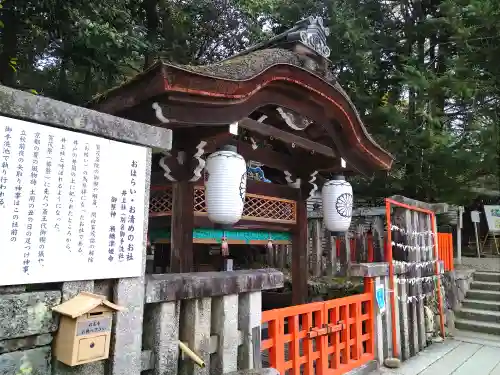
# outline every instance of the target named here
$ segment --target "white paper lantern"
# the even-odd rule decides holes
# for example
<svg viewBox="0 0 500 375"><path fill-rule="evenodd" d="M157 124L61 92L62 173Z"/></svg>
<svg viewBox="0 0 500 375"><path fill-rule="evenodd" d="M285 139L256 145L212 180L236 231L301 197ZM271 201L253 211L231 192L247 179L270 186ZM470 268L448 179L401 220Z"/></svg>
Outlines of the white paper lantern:
<svg viewBox="0 0 500 375"><path fill-rule="evenodd" d="M352 215L353 193L351 184L345 180L344 176L336 176L333 180L327 181L322 188L322 195L323 217L325 226L329 231L336 232L346 232L349 228L351 221Z"/></svg>
<svg viewBox="0 0 500 375"><path fill-rule="evenodd" d="M225 146L222 151L218 151L208 156L206 164L205 181L205 201L209 220L217 224L230 225L234 224L240 220L243 212L246 190L247 173L246 164L244 158L236 152L236 147L230 146Z"/></svg>

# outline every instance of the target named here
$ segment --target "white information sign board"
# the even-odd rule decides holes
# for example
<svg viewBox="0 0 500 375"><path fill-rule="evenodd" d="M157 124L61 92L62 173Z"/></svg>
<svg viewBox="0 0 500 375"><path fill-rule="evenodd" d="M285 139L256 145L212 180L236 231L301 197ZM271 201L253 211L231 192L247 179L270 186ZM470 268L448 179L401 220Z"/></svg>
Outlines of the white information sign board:
<svg viewBox="0 0 500 375"><path fill-rule="evenodd" d="M9 118L1 117L0 136L0 285L10 285L80 280L105 279L140 276L142 268L142 259L145 187L147 148L126 144L93 136Z"/></svg>
<svg viewBox="0 0 500 375"><path fill-rule="evenodd" d="M471 221L474 223L479 223L480 221L480 212L478 211L472 211L470 212L471 216Z"/></svg>
<svg viewBox="0 0 500 375"><path fill-rule="evenodd" d="M498 205L485 205L484 207L486 219L488 226L489 232L493 234L500 234L500 206Z"/></svg>

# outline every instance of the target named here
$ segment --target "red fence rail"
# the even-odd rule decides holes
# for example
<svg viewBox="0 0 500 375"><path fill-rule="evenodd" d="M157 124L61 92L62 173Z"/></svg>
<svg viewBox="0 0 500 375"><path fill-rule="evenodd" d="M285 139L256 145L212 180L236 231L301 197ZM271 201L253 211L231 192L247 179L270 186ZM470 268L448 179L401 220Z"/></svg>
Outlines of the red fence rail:
<svg viewBox="0 0 500 375"><path fill-rule="evenodd" d="M269 365L278 370L280 374L331 375L340 375L352 370L374 359L374 329L373 306L374 301L372 281L367 280L366 293L323 302L318 302L262 312L262 323L268 325L268 338L263 340L261 344L262 351L269 350Z"/></svg>
<svg viewBox="0 0 500 375"><path fill-rule="evenodd" d="M454 268L454 259L453 242L453 238L451 233L438 233L438 250L439 260L443 261L445 271L452 271Z"/></svg>

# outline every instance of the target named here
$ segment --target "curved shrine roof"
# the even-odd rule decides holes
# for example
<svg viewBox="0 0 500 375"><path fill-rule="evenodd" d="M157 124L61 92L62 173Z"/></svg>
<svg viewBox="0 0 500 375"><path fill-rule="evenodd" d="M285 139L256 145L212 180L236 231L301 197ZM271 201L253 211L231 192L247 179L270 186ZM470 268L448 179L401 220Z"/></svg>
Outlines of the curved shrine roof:
<svg viewBox="0 0 500 375"><path fill-rule="evenodd" d="M289 109L309 119L323 128L335 145L342 157L359 171L390 170L394 158L386 151L370 136L350 98L327 69L312 69L308 58L295 52L280 48L268 48L237 56L221 62L203 66L181 65L161 61L123 85L98 96L90 103L91 107L99 111L131 117L135 120L147 122L158 125L158 120L152 117L146 120L134 114L156 102L161 106L164 116L179 124L210 125L229 124L249 116L255 111L265 106L272 105Z"/></svg>

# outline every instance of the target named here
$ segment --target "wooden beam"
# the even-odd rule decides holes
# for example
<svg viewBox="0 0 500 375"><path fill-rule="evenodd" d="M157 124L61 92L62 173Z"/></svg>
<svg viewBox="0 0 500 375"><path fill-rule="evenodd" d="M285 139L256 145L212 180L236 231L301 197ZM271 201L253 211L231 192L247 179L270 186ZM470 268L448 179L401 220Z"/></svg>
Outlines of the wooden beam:
<svg viewBox="0 0 500 375"><path fill-rule="evenodd" d="M297 202L297 223L292 236L292 300L294 305L303 304L307 302L308 294L308 286L307 282L308 278L308 254L307 250L308 240L308 234L307 207L305 197L308 196L303 194L303 196L301 200Z"/></svg>
<svg viewBox="0 0 500 375"><path fill-rule="evenodd" d="M253 160L262 163L268 167L273 168L284 171L286 170L291 171L295 170L298 166L293 158L287 155L271 150L263 148L258 148L254 150L250 144L245 143L241 141L237 142L238 153L242 155L246 160Z"/></svg>
<svg viewBox="0 0 500 375"><path fill-rule="evenodd" d="M290 187L286 185L280 185L276 184L257 181L247 179L247 193L287 199L297 201L300 197L300 190L295 188Z"/></svg>
<svg viewBox="0 0 500 375"><path fill-rule="evenodd" d="M255 221L247 220L241 220L233 226L233 229L259 230L268 231L272 231L291 232L295 225L290 225L278 223L264 222ZM194 226L198 228L214 228L217 226L212 222L205 216L194 216Z"/></svg>
<svg viewBox="0 0 500 375"><path fill-rule="evenodd" d="M220 126L215 126L211 128L205 127L187 130L185 129L173 132L176 138L177 147L181 147L190 153L195 153L194 147L201 141L208 142L204 148L205 155L212 153L218 148L225 144L232 144L237 146L238 152L247 160L253 160L261 163L268 167L284 171L286 170L292 173L299 173L304 174L311 173L315 170L322 171L335 171L340 168L340 159L335 159L335 153L331 148L286 132L263 123L264 126L280 132L295 139L299 138L306 142L319 146L324 152L328 148L330 157L325 157L325 154L316 150L317 155L311 155L301 149L297 149L296 155L290 155L282 153L266 148L259 147L255 149L248 143L236 139L233 135L228 132L228 125ZM247 119L258 124L262 124L254 120Z"/></svg>
<svg viewBox="0 0 500 375"><path fill-rule="evenodd" d="M192 237L194 222L193 204L194 198L194 184L186 181L172 183L173 202L172 203L171 234L171 250L170 273L184 273L193 271L193 246Z"/></svg>
<svg viewBox="0 0 500 375"><path fill-rule="evenodd" d="M293 144L304 149L332 158L336 157L334 150L329 147L324 145L282 130L273 126L248 118L244 118L238 122L239 126L248 130L250 130L265 136L273 137L289 144Z"/></svg>
<svg viewBox="0 0 500 375"><path fill-rule="evenodd" d="M300 190L288 186L247 179L247 193L262 195L267 196L292 200L298 200L300 197ZM173 183L164 178L164 173L158 171L151 173L151 186L169 186ZM205 182L201 179L194 183L195 186L203 186Z"/></svg>
<svg viewBox="0 0 500 375"><path fill-rule="evenodd" d="M200 141L206 141L208 147L212 144L218 144L222 142L228 142L232 140L234 136L229 131L229 124L224 126L205 127L185 128L175 129L173 134L176 141L175 149L180 149L189 150L198 145Z"/></svg>

